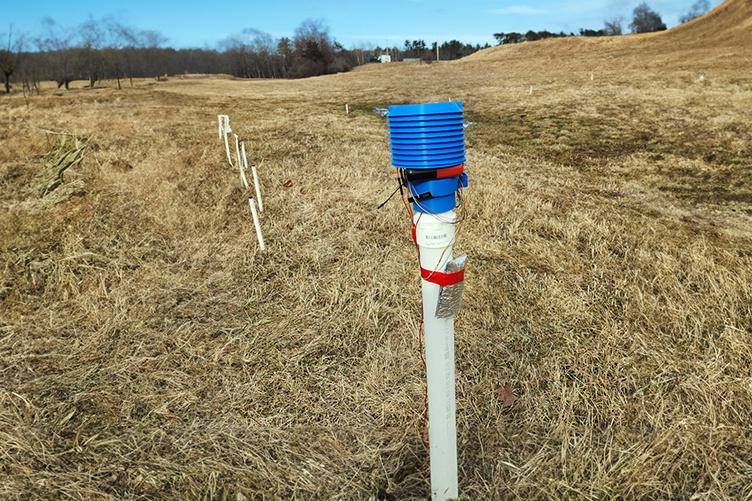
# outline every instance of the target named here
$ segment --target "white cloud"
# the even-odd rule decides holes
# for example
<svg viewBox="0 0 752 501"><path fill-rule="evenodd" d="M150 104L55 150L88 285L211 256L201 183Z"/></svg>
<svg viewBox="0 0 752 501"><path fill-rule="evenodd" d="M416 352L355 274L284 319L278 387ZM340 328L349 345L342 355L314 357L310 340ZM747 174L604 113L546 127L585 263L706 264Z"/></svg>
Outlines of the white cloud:
<svg viewBox="0 0 752 501"><path fill-rule="evenodd" d="M490 12L495 14L508 15L534 15L545 14L546 12L545 10L532 7L525 5L515 5L511 6L505 7L490 10Z"/></svg>

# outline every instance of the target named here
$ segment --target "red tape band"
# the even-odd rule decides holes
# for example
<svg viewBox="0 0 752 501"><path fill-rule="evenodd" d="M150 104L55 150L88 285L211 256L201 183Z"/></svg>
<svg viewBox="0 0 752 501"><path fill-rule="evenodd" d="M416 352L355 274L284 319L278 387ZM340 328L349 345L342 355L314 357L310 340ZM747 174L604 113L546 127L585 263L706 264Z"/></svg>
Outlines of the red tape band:
<svg viewBox="0 0 752 501"><path fill-rule="evenodd" d="M458 166L447 168L440 169L436 171L436 175L437 179L441 179L460 176L464 171L464 165L458 165Z"/></svg>
<svg viewBox="0 0 752 501"><path fill-rule="evenodd" d="M463 269L459 271L447 273L429 270L421 267L421 277L427 281L443 287L454 285L463 281L464 281L464 276L465 270Z"/></svg>

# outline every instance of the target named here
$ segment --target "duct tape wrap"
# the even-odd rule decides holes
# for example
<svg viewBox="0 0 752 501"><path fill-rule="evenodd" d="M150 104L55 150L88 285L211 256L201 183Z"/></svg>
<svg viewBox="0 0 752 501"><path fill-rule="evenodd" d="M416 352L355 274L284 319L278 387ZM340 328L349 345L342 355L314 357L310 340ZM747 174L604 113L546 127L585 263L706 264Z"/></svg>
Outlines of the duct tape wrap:
<svg viewBox="0 0 752 501"><path fill-rule="evenodd" d="M436 318L452 318L457 315L461 307L464 288L464 279L450 285L443 285L440 290L439 297L436 309ZM446 264L445 273L452 274L462 272L464 273L467 256L461 256L451 260Z"/></svg>

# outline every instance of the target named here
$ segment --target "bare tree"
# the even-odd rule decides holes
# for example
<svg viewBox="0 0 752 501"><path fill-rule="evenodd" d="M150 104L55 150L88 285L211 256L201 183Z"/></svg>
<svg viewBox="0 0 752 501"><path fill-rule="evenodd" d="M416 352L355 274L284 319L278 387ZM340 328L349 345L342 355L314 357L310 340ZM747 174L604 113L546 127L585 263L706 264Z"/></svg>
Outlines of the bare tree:
<svg viewBox="0 0 752 501"><path fill-rule="evenodd" d="M633 14L633 19L630 25L631 28L634 33L646 33L666 30L667 28L663 22L660 15L655 11L650 8L647 4L643 2L634 9Z"/></svg>
<svg viewBox="0 0 752 501"><path fill-rule="evenodd" d="M624 18L620 16L604 20L604 33L609 36L618 36L623 34L623 30Z"/></svg>
<svg viewBox="0 0 752 501"><path fill-rule="evenodd" d="M361 42L354 46L351 50L356 59L357 64L360 65L367 63L374 52L374 45L370 43Z"/></svg>
<svg viewBox="0 0 752 501"><path fill-rule="evenodd" d="M279 76L273 61L276 49L274 39L267 33L256 30L252 31L253 36L251 43L252 50L257 56L261 70L259 76L266 76L271 78L275 78Z"/></svg>
<svg viewBox="0 0 752 501"><path fill-rule="evenodd" d="M240 33L226 38L220 42L219 47L224 51L224 55L230 63L234 74L248 78L278 78L287 76L289 67L294 54L290 41L287 37L276 40L269 34L252 28L246 28Z"/></svg>
<svg viewBox="0 0 752 501"><path fill-rule="evenodd" d="M282 76L287 76L293 59L293 48L291 40L287 37L283 37L278 40L277 45L277 52L280 57L281 68Z"/></svg>
<svg viewBox="0 0 752 501"><path fill-rule="evenodd" d="M121 88L120 78L128 78L132 88L133 86L133 77L135 73L143 74L147 73L145 66L148 51L162 47L167 41L165 37L155 30L139 30L123 25L112 19L108 19L107 28L110 38L109 46L113 49L113 55L111 59L113 72L116 76L118 83L118 88ZM149 64L152 73L158 67L153 64Z"/></svg>
<svg viewBox="0 0 752 501"><path fill-rule="evenodd" d="M295 51L295 64L292 72L294 77L303 77L325 74L331 72L335 57L334 43L327 27L321 20L308 19L302 22L295 30L293 40Z"/></svg>
<svg viewBox="0 0 752 501"><path fill-rule="evenodd" d="M58 26L53 19L48 17L43 19L43 25L45 30L44 34L35 40L38 49L46 53L48 61L47 65L50 75L57 83L59 88L63 86L68 90L70 82L74 79L74 72L71 49L73 39L73 35L70 31Z"/></svg>
<svg viewBox="0 0 752 501"><path fill-rule="evenodd" d="M701 16L710 10L710 4L708 0L697 0L691 7L689 12L680 18L680 23L685 23L690 21L696 18Z"/></svg>
<svg viewBox="0 0 752 501"><path fill-rule="evenodd" d="M13 26L11 25L9 30L6 47L0 50L0 71L3 75L5 92L8 95L11 91L11 78L18 70L21 63L24 45L24 36L17 36L14 41L13 34Z"/></svg>
<svg viewBox="0 0 752 501"><path fill-rule="evenodd" d="M78 52L78 61L81 72L89 79L89 88L93 88L98 80L104 68L105 62L102 51L107 45L106 40L106 32L103 27L107 20L96 20L91 17L79 27L80 48Z"/></svg>

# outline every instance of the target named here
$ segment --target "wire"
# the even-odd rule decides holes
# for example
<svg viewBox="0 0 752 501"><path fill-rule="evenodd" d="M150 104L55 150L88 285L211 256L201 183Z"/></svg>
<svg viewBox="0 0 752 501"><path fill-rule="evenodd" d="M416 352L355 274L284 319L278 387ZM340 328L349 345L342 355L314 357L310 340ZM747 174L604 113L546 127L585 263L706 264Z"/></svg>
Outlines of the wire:
<svg viewBox="0 0 752 501"><path fill-rule="evenodd" d="M384 207L394 196L398 191L401 191L401 185L399 185L389 196L388 198L377 207L377 211L378 210Z"/></svg>

